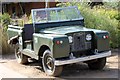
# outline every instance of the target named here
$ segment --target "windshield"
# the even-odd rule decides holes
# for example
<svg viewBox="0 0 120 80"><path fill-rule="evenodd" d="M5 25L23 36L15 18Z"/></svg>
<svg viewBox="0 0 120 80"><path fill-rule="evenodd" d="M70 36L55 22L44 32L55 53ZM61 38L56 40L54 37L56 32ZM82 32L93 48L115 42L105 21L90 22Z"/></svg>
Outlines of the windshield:
<svg viewBox="0 0 120 80"><path fill-rule="evenodd" d="M77 19L81 19L82 17L80 14L79 9L78 11L77 7L68 7L64 8L52 8L38 9L32 9L32 15L33 23L38 23L51 22L66 21Z"/></svg>

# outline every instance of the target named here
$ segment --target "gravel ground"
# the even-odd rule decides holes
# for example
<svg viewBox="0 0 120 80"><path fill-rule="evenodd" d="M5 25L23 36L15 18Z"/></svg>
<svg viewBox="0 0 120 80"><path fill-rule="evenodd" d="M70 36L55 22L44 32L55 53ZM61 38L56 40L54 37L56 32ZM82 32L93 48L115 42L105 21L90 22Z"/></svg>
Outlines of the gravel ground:
<svg viewBox="0 0 120 80"><path fill-rule="evenodd" d="M18 73L19 72L13 71L13 70L6 67L1 64L0 65L0 79L3 78L27 78L27 77L23 75ZM11 73L8 73L9 72Z"/></svg>
<svg viewBox="0 0 120 80"><path fill-rule="evenodd" d="M60 79L69 78L118 78L118 49L115 50L112 50L112 54L111 56L107 58L107 63L104 69L102 70L89 70L88 66L87 65L83 63L79 63L71 65L65 66L62 73L60 77L56 77ZM0 65L2 65L2 68L4 66L9 69L13 71L14 71L13 73L14 75L14 72L17 73L18 73L25 76L25 77L32 78L53 78L55 77L48 76L44 73L41 67L38 62L34 61L29 62L27 65L22 65L17 63L13 54L9 55L4 55L0 61ZM7 72L7 74L11 74L11 72Z"/></svg>

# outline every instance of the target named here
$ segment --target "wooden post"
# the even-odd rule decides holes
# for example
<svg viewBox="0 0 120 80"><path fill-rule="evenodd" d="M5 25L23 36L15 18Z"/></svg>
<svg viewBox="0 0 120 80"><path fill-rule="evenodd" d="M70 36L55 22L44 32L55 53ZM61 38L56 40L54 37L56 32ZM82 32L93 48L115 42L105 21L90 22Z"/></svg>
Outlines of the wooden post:
<svg viewBox="0 0 120 80"><path fill-rule="evenodd" d="M49 0L45 0L45 8L49 8Z"/></svg>

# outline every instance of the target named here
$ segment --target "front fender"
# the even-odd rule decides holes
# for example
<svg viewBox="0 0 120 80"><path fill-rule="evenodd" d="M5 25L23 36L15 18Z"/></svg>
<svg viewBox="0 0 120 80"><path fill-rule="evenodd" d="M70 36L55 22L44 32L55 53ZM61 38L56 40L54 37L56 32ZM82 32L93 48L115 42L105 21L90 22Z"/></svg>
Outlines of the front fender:
<svg viewBox="0 0 120 80"><path fill-rule="evenodd" d="M49 34L45 34L35 33L33 34L34 46L34 50L36 55L40 54L39 53L39 50L42 45L44 45L48 46L51 51L54 58L68 57L69 55L70 48L68 39L66 35L61 35ZM56 44L56 41L62 41L62 44Z"/></svg>
<svg viewBox="0 0 120 80"><path fill-rule="evenodd" d="M70 52L70 48L69 41L67 36L65 37L66 36L62 37L58 37L53 39L53 44L54 42L53 49L53 55L54 53L53 57L58 58L64 57L68 57ZM61 42L59 44L56 42Z"/></svg>

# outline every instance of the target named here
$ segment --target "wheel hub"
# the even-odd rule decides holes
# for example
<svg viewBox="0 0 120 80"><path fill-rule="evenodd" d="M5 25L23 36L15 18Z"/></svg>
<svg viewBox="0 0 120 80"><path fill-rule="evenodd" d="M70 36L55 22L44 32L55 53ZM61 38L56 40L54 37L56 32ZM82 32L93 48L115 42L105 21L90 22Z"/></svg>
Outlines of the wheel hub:
<svg viewBox="0 0 120 80"><path fill-rule="evenodd" d="M54 66L54 63L52 58L50 56L47 60L46 64L48 69L52 70Z"/></svg>

